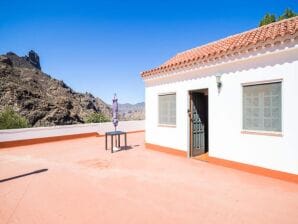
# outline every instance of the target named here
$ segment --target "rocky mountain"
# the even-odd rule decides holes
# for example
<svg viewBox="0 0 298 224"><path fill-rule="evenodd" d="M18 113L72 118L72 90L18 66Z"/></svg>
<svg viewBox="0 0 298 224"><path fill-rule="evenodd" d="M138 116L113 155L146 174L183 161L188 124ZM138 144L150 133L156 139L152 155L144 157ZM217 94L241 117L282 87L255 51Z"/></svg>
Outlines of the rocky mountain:
<svg viewBox="0 0 298 224"><path fill-rule="evenodd" d="M120 120L144 120L145 118L145 103L143 102L135 104L124 103L126 104L119 104L119 108L118 106Z"/></svg>
<svg viewBox="0 0 298 224"><path fill-rule="evenodd" d="M28 119L29 123L33 126L48 126L84 123L84 118L95 112L101 113L107 117L111 117L111 110L109 106L99 98L95 97L89 93L80 93L76 92L68 86L62 81L57 80L42 72L38 55L34 51L30 51L27 56L21 57L11 52L0 56L0 111L6 106L10 106L16 111Z"/></svg>

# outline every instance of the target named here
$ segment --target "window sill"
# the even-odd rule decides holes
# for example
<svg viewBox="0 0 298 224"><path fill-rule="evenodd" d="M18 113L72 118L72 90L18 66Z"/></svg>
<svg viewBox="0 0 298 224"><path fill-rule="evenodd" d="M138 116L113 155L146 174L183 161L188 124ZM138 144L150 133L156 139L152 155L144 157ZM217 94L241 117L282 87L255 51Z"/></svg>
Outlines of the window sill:
<svg viewBox="0 0 298 224"><path fill-rule="evenodd" d="M270 132L262 131L246 130L242 130L241 133L242 134L258 135L271 136L279 137L283 137L283 136L282 132Z"/></svg>
<svg viewBox="0 0 298 224"><path fill-rule="evenodd" d="M158 127L165 127L172 128L176 128L176 125L162 124L158 124Z"/></svg>

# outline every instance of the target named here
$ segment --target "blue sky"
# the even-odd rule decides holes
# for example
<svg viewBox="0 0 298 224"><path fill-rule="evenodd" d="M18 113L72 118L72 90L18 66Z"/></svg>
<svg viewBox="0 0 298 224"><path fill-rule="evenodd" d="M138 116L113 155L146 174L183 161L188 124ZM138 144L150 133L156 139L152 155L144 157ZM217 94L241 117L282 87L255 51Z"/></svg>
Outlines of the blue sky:
<svg viewBox="0 0 298 224"><path fill-rule="evenodd" d="M287 6L298 12L298 0L284 0L216 1L169 1L165 0L135 1L117 1L113 0L105 1L65 1L61 0L29 1L6 1L2 0L0 6L0 54L12 51L20 55L25 55L31 48L40 54L43 71L58 79L63 80L75 90L82 92L88 91L110 104L114 92L117 92L120 102L138 103L144 100L144 85L139 75L140 72L159 65L178 52L256 27L265 13L269 12L280 15Z"/></svg>

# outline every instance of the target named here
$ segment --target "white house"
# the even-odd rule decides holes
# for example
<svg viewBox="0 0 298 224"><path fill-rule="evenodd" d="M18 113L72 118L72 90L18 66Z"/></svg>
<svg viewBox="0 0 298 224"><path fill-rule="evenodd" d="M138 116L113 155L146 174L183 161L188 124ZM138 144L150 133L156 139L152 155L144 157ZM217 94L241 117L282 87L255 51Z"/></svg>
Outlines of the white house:
<svg viewBox="0 0 298 224"><path fill-rule="evenodd" d="M200 155L208 152L209 157L242 163L297 175L298 171L298 16L289 19L274 23L238 34L195 48L179 53L157 68L141 73L145 86L146 116L146 135L145 139L147 146L177 153L189 157Z"/></svg>

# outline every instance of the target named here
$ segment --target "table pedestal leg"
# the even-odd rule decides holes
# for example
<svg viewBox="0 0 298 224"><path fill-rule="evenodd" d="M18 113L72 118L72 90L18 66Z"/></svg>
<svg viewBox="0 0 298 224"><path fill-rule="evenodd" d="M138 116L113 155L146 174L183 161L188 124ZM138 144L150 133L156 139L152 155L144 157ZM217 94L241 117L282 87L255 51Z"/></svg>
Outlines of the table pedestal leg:
<svg viewBox="0 0 298 224"><path fill-rule="evenodd" d="M105 149L106 151L108 146L107 145L107 134L105 134Z"/></svg>
<svg viewBox="0 0 298 224"><path fill-rule="evenodd" d="M118 135L118 146L120 149L120 135Z"/></svg>
<svg viewBox="0 0 298 224"><path fill-rule="evenodd" d="M127 148L127 136L126 132L124 136L125 138L125 151Z"/></svg>
<svg viewBox="0 0 298 224"><path fill-rule="evenodd" d="M113 135L111 135L111 151L113 154Z"/></svg>

